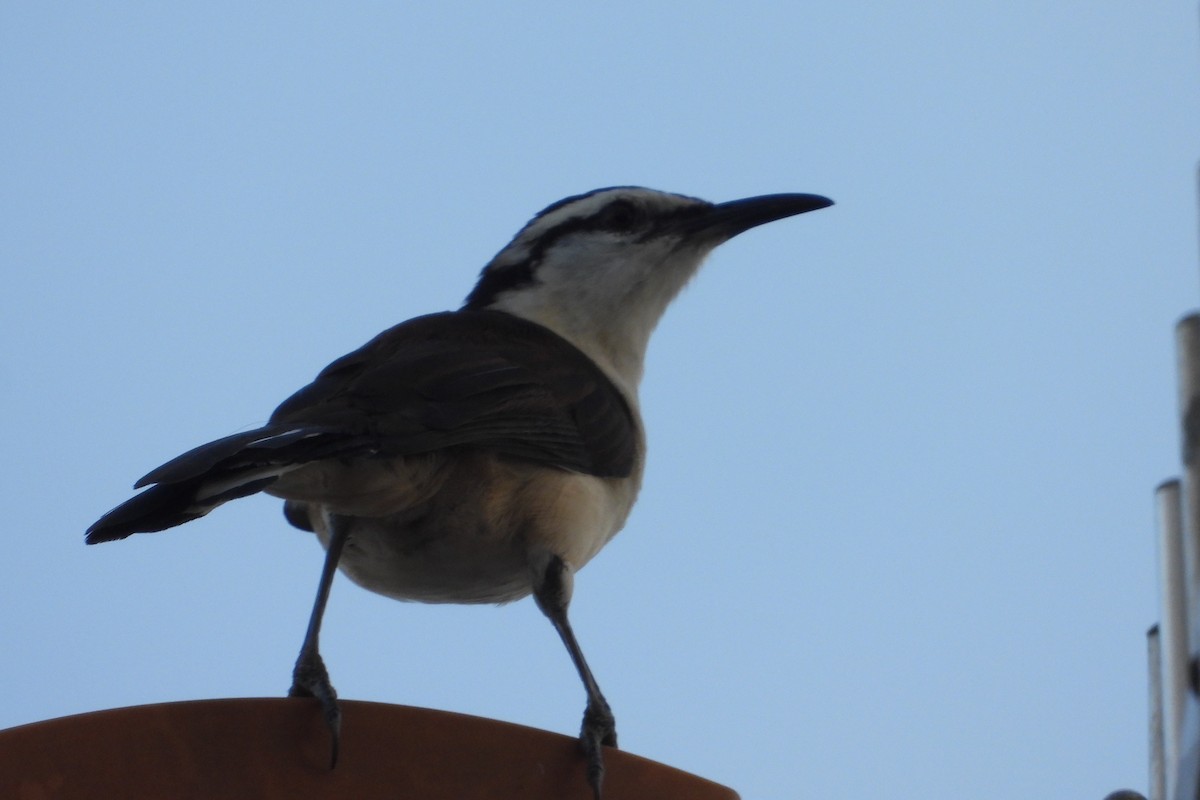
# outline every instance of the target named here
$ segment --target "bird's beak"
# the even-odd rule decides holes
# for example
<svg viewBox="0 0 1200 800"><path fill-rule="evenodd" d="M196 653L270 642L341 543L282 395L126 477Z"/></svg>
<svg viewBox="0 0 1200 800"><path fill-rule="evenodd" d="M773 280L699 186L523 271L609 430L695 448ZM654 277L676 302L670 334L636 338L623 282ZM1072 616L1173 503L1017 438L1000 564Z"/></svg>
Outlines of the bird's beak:
<svg viewBox="0 0 1200 800"><path fill-rule="evenodd" d="M830 198L813 194L772 194L736 200L715 205L706 216L706 226L727 239L760 225L788 217L825 208L834 204Z"/></svg>
<svg viewBox="0 0 1200 800"><path fill-rule="evenodd" d="M756 196L703 207L695 213L677 221L678 229L687 238L695 237L718 244L759 225L807 212L824 208L834 204L831 199L820 195L792 193Z"/></svg>

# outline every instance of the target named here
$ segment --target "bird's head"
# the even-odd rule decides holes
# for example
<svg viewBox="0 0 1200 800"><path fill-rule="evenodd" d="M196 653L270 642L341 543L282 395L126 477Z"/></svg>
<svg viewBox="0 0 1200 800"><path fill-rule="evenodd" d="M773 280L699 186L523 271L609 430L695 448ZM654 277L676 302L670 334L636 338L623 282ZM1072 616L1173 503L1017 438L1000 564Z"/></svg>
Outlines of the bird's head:
<svg viewBox="0 0 1200 800"><path fill-rule="evenodd" d="M464 308L501 310L547 326L575 344L633 391L640 379L648 339L663 312L716 246L757 225L832 205L828 198L807 194L768 195L715 204L695 198L636 187L617 187L597 190L556 202L535 216L485 267Z"/></svg>

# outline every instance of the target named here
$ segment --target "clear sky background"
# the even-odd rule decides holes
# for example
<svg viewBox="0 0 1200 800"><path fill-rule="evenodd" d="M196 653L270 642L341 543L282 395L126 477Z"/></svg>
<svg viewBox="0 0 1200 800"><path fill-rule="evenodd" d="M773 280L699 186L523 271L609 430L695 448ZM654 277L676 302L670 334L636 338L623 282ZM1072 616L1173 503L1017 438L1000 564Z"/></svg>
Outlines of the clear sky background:
<svg viewBox="0 0 1200 800"><path fill-rule="evenodd" d="M623 747L764 798L1099 798L1122 785L1146 789L1145 629L1158 617L1152 488L1177 472L1173 323L1198 303L1194 170L1200 151L1197 8L1193 2L819 3L604 3L600 4L4 3L0 8L0 410L4 419L0 585L0 727L109 707L199 698L283 695L303 632L322 559L313 538L286 526L274 499L241 500L183 528L88 549L82 531L149 469L193 445L255 425L327 363L398 320L459 305L483 264L541 207L569 193L633 183L720 200L787 190L828 194L836 207L761 228L721 248L667 315L652 343L642 395L651 448L643 496L625 531L577 577L573 622L618 719ZM461 711L574 734L584 694L556 635L529 600L503 608L402 605L338 580L326 620L322 649L343 697Z"/></svg>

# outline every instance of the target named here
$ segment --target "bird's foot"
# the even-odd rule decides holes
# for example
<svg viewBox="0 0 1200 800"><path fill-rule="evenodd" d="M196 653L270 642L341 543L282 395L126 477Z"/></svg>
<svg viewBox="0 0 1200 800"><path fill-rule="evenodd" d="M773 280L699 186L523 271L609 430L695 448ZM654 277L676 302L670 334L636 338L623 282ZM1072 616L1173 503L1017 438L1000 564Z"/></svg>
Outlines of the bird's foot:
<svg viewBox="0 0 1200 800"><path fill-rule="evenodd" d="M617 738L614 715L606 702L602 698L597 702L590 702L585 710L580 737L581 746L587 761L587 779L596 800L601 800L601 788L605 771L602 746L617 748Z"/></svg>
<svg viewBox="0 0 1200 800"><path fill-rule="evenodd" d="M321 704L325 721L331 735L331 751L330 770L337 766L339 752L341 714L336 692L330 681L327 670L318 652L302 652L296 663L293 674L293 683L287 695L291 697L312 697L318 700Z"/></svg>

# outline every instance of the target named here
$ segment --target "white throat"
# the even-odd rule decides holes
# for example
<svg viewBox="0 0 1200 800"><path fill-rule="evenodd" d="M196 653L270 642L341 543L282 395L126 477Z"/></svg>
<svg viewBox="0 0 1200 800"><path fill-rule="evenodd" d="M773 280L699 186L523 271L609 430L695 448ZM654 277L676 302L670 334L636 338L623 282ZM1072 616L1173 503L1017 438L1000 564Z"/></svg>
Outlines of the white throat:
<svg viewBox="0 0 1200 800"><path fill-rule="evenodd" d="M636 397L650 337L669 304L698 269L708 252L669 239L632 249L615 240L610 248L593 238L574 246L568 241L546 257L537 272L535 283L501 294L491 306L546 326L573 343L610 375L632 400Z"/></svg>

